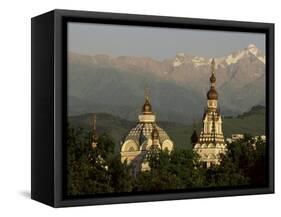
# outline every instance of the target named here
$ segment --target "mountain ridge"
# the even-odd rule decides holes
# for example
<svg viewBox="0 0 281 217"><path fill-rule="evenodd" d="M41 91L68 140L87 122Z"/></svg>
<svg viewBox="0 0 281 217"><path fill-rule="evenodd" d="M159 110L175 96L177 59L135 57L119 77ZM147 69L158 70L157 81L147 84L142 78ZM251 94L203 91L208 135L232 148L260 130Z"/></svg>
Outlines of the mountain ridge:
<svg viewBox="0 0 281 217"><path fill-rule="evenodd" d="M236 117L223 117L223 130L225 137L231 137L231 134L242 133L252 134L254 136L265 134L265 106L258 105L253 107L248 111ZM137 118L133 121L127 120L120 117L105 113L95 113L97 122L96 121L98 134L106 133L113 137L114 142L117 146L115 151L118 151L118 146L120 142L124 139L129 131L133 127L137 124ZM181 123L177 123L162 121L158 121L159 126L165 130L178 147L183 148L191 148L190 137L195 127L198 134L201 129L201 122L197 122L190 125L185 125ZM91 125L93 116L93 114L91 113L81 115L77 116L71 116L67 119L71 125L75 127L82 127L87 130L90 130Z"/></svg>
<svg viewBox="0 0 281 217"><path fill-rule="evenodd" d="M69 96L70 114L76 114L88 112L95 112L95 107L100 107L102 112L103 104L107 113L110 106L116 108L116 115L132 120L135 116L143 101L143 94L145 87L150 87L153 103L161 118L170 121L174 118L183 122L191 123L193 117L198 118L204 109L206 102L206 93L209 88L210 66L210 58L194 56L182 53L178 53L175 58L159 61L149 57L135 57L125 56L113 57L109 55L82 55L73 53L69 53ZM248 47L221 58L215 58L216 64L217 89L219 94L219 103L223 114L230 115L235 115L240 114L246 111L256 104L264 104L265 100L265 65L263 61L265 58L261 51L254 45L249 45ZM121 107L128 109L122 111Z"/></svg>

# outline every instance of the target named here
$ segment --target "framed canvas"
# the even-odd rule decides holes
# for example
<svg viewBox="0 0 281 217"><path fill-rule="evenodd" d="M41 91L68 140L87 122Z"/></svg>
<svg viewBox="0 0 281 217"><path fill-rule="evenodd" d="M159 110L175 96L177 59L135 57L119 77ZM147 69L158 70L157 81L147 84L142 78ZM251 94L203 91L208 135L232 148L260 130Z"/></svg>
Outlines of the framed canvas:
<svg viewBox="0 0 281 217"><path fill-rule="evenodd" d="M197 198L274 193L274 24L262 23L182 18L61 10L55 10L45 14L32 18L32 169L31 198L55 207Z"/></svg>

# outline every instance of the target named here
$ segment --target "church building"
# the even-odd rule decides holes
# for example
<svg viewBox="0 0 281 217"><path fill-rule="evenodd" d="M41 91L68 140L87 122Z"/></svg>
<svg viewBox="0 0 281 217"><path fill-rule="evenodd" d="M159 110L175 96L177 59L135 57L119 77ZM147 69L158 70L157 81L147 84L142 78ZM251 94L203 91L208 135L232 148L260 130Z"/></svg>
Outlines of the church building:
<svg viewBox="0 0 281 217"><path fill-rule="evenodd" d="M142 107L142 111L138 118L138 124L133 128L130 131L121 145L121 161L124 162L125 160L133 166L133 173L135 174L140 171L150 170L148 163L144 161L149 150L154 149L158 149L163 150L167 149L169 152L173 150L174 145L165 131L157 125L156 120L156 116L153 112L151 103L148 95L146 92L145 101Z"/></svg>
<svg viewBox="0 0 281 217"><path fill-rule="evenodd" d="M205 110L202 121L202 129L198 139L195 131L192 136L193 150L199 154L201 162L203 162L204 167L209 167L212 165L216 165L220 163L220 155L225 153L227 149L227 145L225 142L223 133L222 128L222 118L220 112L218 108L218 94L215 87L216 82L215 71L215 63L214 58L211 63L212 69L210 80L210 89L207 93L207 107Z"/></svg>

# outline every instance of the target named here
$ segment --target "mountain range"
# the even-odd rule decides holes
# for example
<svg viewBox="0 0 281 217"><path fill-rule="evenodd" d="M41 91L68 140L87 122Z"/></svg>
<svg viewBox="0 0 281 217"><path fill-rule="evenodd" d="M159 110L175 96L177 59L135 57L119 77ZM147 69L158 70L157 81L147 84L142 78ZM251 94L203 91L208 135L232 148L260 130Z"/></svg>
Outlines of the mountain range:
<svg viewBox="0 0 281 217"><path fill-rule="evenodd" d="M223 117L223 130L225 138L229 137L233 134L237 133L239 134L243 134L247 133L253 136L257 136L265 134L265 106L255 106L248 111L238 116L234 117ZM97 130L99 135L106 133L112 137L116 145L115 150L118 151L120 147L120 141L123 141L126 136L131 129L137 124L136 120L134 121L129 121L120 117L105 113L96 113L97 125ZM199 136L202 125L200 121L190 125L186 125L178 123L169 122L163 121L159 121L158 125L166 131L172 140L175 144L177 148L191 148L191 144L190 139L192 133L195 128ZM91 129L91 126L93 117L93 113L83 114L84 115L73 116L68 119L71 126L76 127L81 127L87 131Z"/></svg>
<svg viewBox="0 0 281 217"><path fill-rule="evenodd" d="M171 59L158 60L148 57L121 56L115 57L108 55L84 55L68 52L68 111L70 116L94 112L99 113L108 113L125 119L130 121L135 120L140 111L142 105L144 101L144 90L147 86L150 90L151 103L158 120L186 124L190 124L192 121L201 119L206 103L206 93L209 89L210 65L211 59L202 57L195 56L183 53L178 53ZM249 110L256 105L265 105L265 57L262 51L258 49L255 45L252 44L244 49L235 52L224 57L215 58L216 66L217 89L219 94L219 100L220 110L223 115L239 115Z"/></svg>

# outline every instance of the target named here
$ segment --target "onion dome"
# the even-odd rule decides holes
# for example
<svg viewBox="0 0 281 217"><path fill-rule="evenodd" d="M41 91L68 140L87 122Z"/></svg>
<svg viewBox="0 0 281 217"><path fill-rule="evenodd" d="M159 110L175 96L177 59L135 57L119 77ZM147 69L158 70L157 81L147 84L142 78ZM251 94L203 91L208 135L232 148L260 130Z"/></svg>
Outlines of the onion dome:
<svg viewBox="0 0 281 217"><path fill-rule="evenodd" d="M207 96L208 100L217 100L218 98L218 94L214 87L210 87L212 88L207 92Z"/></svg>

